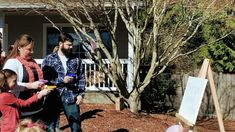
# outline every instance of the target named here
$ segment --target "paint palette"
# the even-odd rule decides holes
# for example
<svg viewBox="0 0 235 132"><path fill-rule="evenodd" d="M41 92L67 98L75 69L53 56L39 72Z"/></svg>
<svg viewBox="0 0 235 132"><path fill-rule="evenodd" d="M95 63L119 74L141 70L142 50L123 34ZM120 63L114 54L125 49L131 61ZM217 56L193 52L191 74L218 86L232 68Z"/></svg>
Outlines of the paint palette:
<svg viewBox="0 0 235 132"><path fill-rule="evenodd" d="M76 77L76 74L70 73L71 74L67 74L67 76L74 77Z"/></svg>
<svg viewBox="0 0 235 132"><path fill-rule="evenodd" d="M54 85L46 85L46 88L50 89L54 89L58 87Z"/></svg>
<svg viewBox="0 0 235 132"><path fill-rule="evenodd" d="M46 83L48 82L48 80L40 79L39 82Z"/></svg>

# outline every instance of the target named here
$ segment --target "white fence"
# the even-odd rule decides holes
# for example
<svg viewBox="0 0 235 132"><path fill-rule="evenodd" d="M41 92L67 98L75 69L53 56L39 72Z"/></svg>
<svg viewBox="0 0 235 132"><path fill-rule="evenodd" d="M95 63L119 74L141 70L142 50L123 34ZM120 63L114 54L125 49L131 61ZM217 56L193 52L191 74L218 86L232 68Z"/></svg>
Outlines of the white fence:
<svg viewBox="0 0 235 132"><path fill-rule="evenodd" d="M90 59L82 59L82 63L84 70L86 81L86 90L93 91L103 90L108 91L115 91L116 89L116 88L109 78L102 72L101 71L97 65ZM121 59L122 69L123 71L127 71L128 59ZM42 64L43 59L35 59L35 60L39 65ZM110 66L110 62L106 59L103 59L103 60L108 67Z"/></svg>

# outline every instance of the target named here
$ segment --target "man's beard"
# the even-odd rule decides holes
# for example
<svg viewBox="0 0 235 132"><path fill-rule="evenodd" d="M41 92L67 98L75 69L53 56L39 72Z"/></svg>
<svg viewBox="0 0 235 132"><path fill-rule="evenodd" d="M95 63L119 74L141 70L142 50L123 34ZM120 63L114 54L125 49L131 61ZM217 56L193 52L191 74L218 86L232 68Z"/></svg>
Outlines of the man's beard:
<svg viewBox="0 0 235 132"><path fill-rule="evenodd" d="M65 56L68 56L72 54L72 49L66 49L62 46L61 50Z"/></svg>

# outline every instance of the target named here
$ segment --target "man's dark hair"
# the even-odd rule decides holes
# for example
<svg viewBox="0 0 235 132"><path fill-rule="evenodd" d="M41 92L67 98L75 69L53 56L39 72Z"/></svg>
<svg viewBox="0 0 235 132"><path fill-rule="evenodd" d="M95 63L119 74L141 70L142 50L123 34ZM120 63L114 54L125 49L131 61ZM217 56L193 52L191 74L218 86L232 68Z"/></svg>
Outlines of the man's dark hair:
<svg viewBox="0 0 235 132"><path fill-rule="evenodd" d="M72 42L75 40L73 38L70 34L66 33L60 33L58 40L58 42L63 42L67 41Z"/></svg>

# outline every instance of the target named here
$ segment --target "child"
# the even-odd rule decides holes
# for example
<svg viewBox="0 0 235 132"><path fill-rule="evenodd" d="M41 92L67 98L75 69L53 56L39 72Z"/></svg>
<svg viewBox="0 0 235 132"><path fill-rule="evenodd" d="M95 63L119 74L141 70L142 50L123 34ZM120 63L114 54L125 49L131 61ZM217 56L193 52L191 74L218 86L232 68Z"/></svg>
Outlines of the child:
<svg viewBox="0 0 235 132"><path fill-rule="evenodd" d="M31 119L27 119L27 118L23 120L19 123L19 124L16 130L16 132L45 132L46 128L46 126L41 123L35 122L37 123L33 123Z"/></svg>
<svg viewBox="0 0 235 132"><path fill-rule="evenodd" d="M15 72L11 70L7 69L3 69L5 70L0 71L0 91L1 89L0 98L0 110L2 114L1 131L6 132L15 132L17 124L19 123L20 113L20 108L23 107L27 107L31 104L38 101L40 99L44 96L48 94L50 91L50 90L46 88L42 90L28 99L26 100L22 100L18 98L12 93L11 92L15 87L17 85L16 80L17 80L17 76Z"/></svg>

